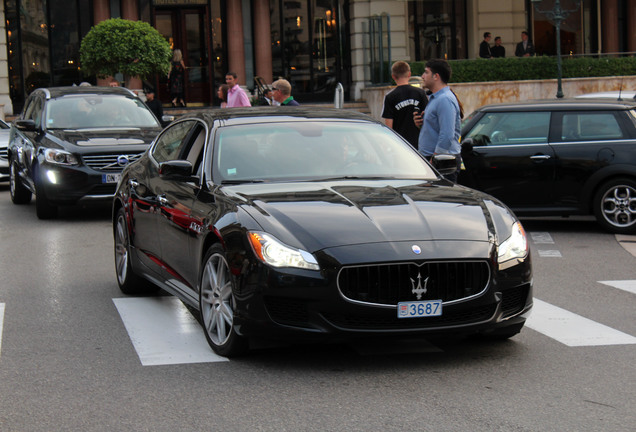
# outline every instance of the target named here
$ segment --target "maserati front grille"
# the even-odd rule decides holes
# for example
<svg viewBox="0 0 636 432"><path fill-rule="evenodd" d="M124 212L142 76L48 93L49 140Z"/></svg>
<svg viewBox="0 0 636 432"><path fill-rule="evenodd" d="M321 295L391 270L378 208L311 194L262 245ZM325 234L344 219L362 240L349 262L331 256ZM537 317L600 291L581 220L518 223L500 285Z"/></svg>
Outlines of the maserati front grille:
<svg viewBox="0 0 636 432"><path fill-rule="evenodd" d="M387 264L349 267L342 268L338 276L338 286L343 296L350 300L383 305L396 305L400 302L408 301L441 300L445 302L457 301L480 294L487 288L490 278L490 269L487 261L463 261L441 262L436 262Z"/></svg>

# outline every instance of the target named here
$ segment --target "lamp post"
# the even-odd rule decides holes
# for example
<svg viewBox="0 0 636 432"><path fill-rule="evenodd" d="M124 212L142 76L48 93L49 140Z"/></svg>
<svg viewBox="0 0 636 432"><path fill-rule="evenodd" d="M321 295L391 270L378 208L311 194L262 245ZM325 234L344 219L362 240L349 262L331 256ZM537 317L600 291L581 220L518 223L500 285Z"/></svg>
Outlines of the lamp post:
<svg viewBox="0 0 636 432"><path fill-rule="evenodd" d="M544 14L549 20L553 21L556 29L557 60L558 80L558 87L556 97L559 98L563 98L564 96L562 89L562 64L561 51L560 28L561 24L568 17L570 13L575 12L580 7L580 0L574 0L575 5L575 9L562 9L560 0L556 0L552 10L543 10L538 7L542 0L531 0L531 2L534 6L537 12Z"/></svg>

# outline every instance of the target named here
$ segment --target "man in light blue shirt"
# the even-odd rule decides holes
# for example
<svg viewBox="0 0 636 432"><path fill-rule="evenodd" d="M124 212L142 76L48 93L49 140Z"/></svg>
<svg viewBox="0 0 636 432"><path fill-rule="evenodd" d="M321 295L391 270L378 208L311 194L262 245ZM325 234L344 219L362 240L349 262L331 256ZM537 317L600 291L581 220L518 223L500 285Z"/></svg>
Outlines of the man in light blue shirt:
<svg viewBox="0 0 636 432"><path fill-rule="evenodd" d="M451 68L447 61L440 59L432 59L427 62L422 77L424 86L433 92L429 97L429 101L425 111L423 120L419 117L414 117L417 126L423 126L420 132L418 146L419 152L428 159L437 154L451 154L457 158L458 170L461 165L461 148L459 143L461 120L459 100L447 85L451 75ZM445 177L456 182L458 173Z"/></svg>

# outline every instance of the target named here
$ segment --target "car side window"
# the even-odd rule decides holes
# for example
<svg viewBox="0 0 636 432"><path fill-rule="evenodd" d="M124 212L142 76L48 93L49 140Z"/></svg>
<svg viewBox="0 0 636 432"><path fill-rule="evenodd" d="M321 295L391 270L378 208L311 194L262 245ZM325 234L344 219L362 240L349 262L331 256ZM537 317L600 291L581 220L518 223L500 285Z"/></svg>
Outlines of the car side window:
<svg viewBox="0 0 636 432"><path fill-rule="evenodd" d="M481 117L472 129L464 138L472 138L475 146L487 146L510 145L532 144L547 143L548 139L550 120L550 112L501 112L497 113L487 113Z"/></svg>
<svg viewBox="0 0 636 432"><path fill-rule="evenodd" d="M579 113L567 113L563 115L561 127L561 137L562 141L576 141L609 140L620 139L624 137L623 132L614 113L608 112L597 113L591 112L581 112Z"/></svg>
<svg viewBox="0 0 636 432"><path fill-rule="evenodd" d="M37 127L41 127L41 118L43 103L40 97L35 96L28 105L25 114L24 119L29 119L34 121Z"/></svg>
<svg viewBox="0 0 636 432"><path fill-rule="evenodd" d="M191 142L185 139L197 121L187 120L185 121L179 122L169 127L160 135L155 144L151 153L154 159L159 163L179 159L185 146Z"/></svg>

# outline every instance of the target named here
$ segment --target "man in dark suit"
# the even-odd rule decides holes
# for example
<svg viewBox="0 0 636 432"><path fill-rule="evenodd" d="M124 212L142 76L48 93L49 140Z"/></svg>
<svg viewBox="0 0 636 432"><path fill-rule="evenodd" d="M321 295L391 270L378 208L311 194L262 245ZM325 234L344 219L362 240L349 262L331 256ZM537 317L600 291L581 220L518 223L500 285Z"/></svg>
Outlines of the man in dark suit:
<svg viewBox="0 0 636 432"><path fill-rule="evenodd" d="M491 38L491 33L489 32L485 32L483 36L484 36L484 40L480 43L479 52L479 57L482 58L492 58L492 56L489 42Z"/></svg>
<svg viewBox="0 0 636 432"><path fill-rule="evenodd" d="M535 55L535 51L534 47L532 43L529 39L528 32L524 30L521 35L522 41L518 43L516 47L515 54L518 57L529 57Z"/></svg>

